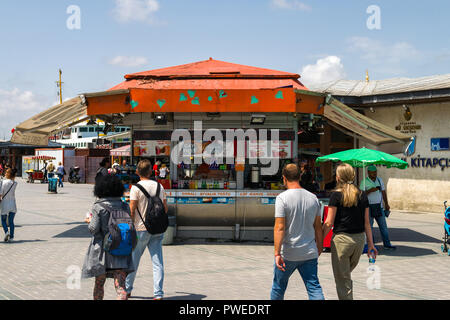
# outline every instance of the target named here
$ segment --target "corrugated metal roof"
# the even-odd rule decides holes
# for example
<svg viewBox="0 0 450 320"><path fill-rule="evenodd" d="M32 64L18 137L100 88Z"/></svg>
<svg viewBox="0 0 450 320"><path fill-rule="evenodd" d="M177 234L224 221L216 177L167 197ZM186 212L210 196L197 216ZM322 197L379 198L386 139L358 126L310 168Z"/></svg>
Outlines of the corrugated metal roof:
<svg viewBox="0 0 450 320"><path fill-rule="evenodd" d="M437 75L418 78L397 78L381 80L372 80L368 82L364 80L339 80L319 85L311 86L310 89L316 91L330 93L336 96L353 96L357 97L377 95L411 92L428 90L443 89L450 88L450 74L445 74L443 75Z"/></svg>
<svg viewBox="0 0 450 320"><path fill-rule="evenodd" d="M134 88L157 89L271 89L285 87L307 90L307 88L299 81L300 75L286 72L242 65L211 59L208 60L177 66L125 75L126 81L121 83L109 90L116 90Z"/></svg>
<svg viewBox="0 0 450 320"><path fill-rule="evenodd" d="M274 76L286 76L298 79L301 77L297 74L274 70L243 65L221 61L210 58L210 59L202 61L176 66L130 74L125 76L126 79L134 79L141 76L152 76L156 77L173 76L209 76L218 74L241 75Z"/></svg>

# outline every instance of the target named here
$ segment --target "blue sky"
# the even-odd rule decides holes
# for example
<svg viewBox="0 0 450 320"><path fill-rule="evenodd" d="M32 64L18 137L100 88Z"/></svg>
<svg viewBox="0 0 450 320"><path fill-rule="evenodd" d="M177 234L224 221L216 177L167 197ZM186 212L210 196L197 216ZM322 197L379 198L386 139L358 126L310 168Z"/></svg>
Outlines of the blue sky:
<svg viewBox="0 0 450 320"><path fill-rule="evenodd" d="M0 4L0 36L2 49L0 53L0 139L8 138L12 127L58 101L56 83L59 68L63 69L63 97L67 99L80 93L105 90L122 81L124 74L214 58L219 60L298 73L308 86L338 79L364 79L366 68L373 80L400 77L414 77L450 73L450 45L448 41L450 26L450 2L445 0L424 1L388 0L231 0L224 1L210 0L41 0L3 0ZM69 30L66 22L72 15L67 13L67 8L74 4L80 8L81 29ZM371 4L380 8L380 29L370 31L366 21L373 15L365 11Z"/></svg>

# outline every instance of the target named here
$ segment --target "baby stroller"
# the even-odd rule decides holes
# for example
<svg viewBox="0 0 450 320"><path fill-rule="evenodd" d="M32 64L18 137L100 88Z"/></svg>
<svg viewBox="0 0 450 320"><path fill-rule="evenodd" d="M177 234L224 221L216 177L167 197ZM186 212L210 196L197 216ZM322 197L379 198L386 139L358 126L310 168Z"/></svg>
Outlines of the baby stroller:
<svg viewBox="0 0 450 320"><path fill-rule="evenodd" d="M448 250L450 235L450 207L446 206L447 202L446 200L444 203L445 212L444 215L445 224L444 225L444 234L443 243L441 246L442 253L443 252L447 252L447 253L450 257L450 251Z"/></svg>

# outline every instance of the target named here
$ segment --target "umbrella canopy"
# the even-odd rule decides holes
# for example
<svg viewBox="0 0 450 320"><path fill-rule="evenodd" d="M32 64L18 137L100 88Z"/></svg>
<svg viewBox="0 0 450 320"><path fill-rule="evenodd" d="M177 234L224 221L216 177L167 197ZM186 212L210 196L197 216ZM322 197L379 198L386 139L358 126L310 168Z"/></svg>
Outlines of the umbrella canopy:
<svg viewBox="0 0 450 320"><path fill-rule="evenodd" d="M359 149L352 149L340 152L317 158L316 161L317 163L329 161L333 161L335 162L340 161L349 164L354 167L360 167L364 168L370 165L383 165L389 168L393 167L401 169L405 169L408 167L408 163L396 157L386 153L380 151L364 148Z"/></svg>
<svg viewBox="0 0 450 320"><path fill-rule="evenodd" d="M32 159L35 160L42 160L47 161L52 160L56 160L56 158L51 156L33 156Z"/></svg>

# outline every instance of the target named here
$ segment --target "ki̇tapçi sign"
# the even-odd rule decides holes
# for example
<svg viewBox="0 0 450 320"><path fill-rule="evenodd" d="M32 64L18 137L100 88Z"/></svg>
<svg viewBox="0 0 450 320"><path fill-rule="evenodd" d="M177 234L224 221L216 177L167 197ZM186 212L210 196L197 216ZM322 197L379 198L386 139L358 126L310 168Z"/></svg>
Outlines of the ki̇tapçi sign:
<svg viewBox="0 0 450 320"><path fill-rule="evenodd" d="M420 157L420 155L416 156L418 157L412 157L408 160L410 160L410 167L413 168L433 168L440 167L442 172L446 168L450 168L450 159L448 158L436 158L438 157L432 158ZM407 162L407 158L403 158L401 159Z"/></svg>

